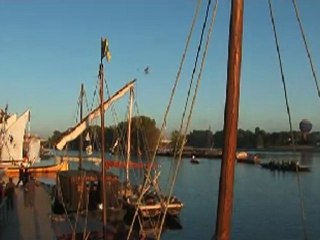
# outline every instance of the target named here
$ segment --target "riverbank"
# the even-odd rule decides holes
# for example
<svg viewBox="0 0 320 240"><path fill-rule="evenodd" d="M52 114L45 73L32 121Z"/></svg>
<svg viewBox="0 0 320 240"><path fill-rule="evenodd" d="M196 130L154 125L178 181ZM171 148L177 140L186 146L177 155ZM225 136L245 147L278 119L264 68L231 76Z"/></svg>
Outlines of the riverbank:
<svg viewBox="0 0 320 240"><path fill-rule="evenodd" d="M260 149L256 149L253 151L269 151L278 152L283 151L287 152L294 151L305 151L316 152L320 152L320 147L316 146L308 145L290 145L286 146L273 146Z"/></svg>

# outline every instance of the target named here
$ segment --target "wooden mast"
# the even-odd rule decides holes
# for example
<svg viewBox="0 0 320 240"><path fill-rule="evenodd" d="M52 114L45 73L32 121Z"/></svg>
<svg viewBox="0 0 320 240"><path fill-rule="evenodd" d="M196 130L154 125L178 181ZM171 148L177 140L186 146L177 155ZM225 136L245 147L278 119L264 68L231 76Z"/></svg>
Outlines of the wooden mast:
<svg viewBox="0 0 320 240"><path fill-rule="evenodd" d="M83 142L83 133L80 134L79 155L79 162L78 169L81 170L82 168L82 158ZM85 85L81 84L80 97L80 123L83 119L83 102L84 90L84 86Z"/></svg>
<svg viewBox="0 0 320 240"><path fill-rule="evenodd" d="M219 194L216 223L215 239L220 240L229 240L230 238L232 217L233 197L234 171L235 159L237 143L238 114L239 110L239 102L241 63L242 53L243 12L243 0L232 0L229 31L228 65L227 75L228 73L226 96L224 124L224 147L221 166L219 189Z"/></svg>
<svg viewBox="0 0 320 240"><path fill-rule="evenodd" d="M100 90L100 105L101 125L101 161L102 181L102 210L103 230L103 239L105 240L107 236L106 232L107 228L107 224L106 203L106 190L105 163L105 146L104 125L104 108L103 104L104 100L104 73L102 61L103 60L103 56L101 56L101 60L99 70Z"/></svg>

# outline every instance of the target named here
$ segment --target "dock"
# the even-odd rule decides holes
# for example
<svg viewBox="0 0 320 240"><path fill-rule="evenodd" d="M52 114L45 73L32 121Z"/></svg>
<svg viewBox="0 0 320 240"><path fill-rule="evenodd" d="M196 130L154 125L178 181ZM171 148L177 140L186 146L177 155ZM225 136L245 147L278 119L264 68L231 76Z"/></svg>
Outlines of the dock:
<svg viewBox="0 0 320 240"><path fill-rule="evenodd" d="M51 227L50 222L49 216L51 211L50 206L50 198L48 193L45 188L45 185L41 184L36 188L35 197L35 203L33 208L25 206L24 201L24 191L22 187L18 187L15 189L16 195L14 209L13 211L8 210L5 216L1 218L0 227L0 240L4 240L8 239L15 240L50 240L55 239L54 233Z"/></svg>

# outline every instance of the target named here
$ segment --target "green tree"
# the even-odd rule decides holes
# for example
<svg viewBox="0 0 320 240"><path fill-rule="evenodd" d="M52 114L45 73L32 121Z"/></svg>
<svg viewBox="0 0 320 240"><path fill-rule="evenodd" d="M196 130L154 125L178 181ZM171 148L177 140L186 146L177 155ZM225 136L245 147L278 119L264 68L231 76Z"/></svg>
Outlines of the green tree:
<svg viewBox="0 0 320 240"><path fill-rule="evenodd" d="M209 130L193 130L187 137L188 141L188 145L199 148L208 148L212 147L213 143L213 135L211 131Z"/></svg>
<svg viewBox="0 0 320 240"><path fill-rule="evenodd" d="M52 136L48 138L48 142L47 140L49 146L55 146L55 145L60 137L62 133L60 131L56 130L55 130L52 135Z"/></svg>
<svg viewBox="0 0 320 240"><path fill-rule="evenodd" d="M131 121L131 153L136 155L145 154L143 155L149 154L154 152L160 135L160 130L156 126L155 120L145 116L141 116L137 117L133 117ZM117 129L118 137L120 141L120 148L125 151L127 144L128 121L122 122L118 124Z"/></svg>
<svg viewBox="0 0 320 240"><path fill-rule="evenodd" d="M174 130L171 134L171 145L173 150L175 154L179 154L178 153L182 147L182 146L184 135L179 132L180 131Z"/></svg>

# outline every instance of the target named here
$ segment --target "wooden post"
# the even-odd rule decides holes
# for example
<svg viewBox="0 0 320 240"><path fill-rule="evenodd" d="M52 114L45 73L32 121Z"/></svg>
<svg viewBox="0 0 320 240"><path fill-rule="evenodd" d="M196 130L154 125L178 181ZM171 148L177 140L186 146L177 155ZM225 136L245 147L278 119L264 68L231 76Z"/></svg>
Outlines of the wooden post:
<svg viewBox="0 0 320 240"><path fill-rule="evenodd" d="M232 215L233 199L234 171L235 159L237 143L238 114L239 110L240 75L241 71L242 45L243 19L243 0L232 0L229 33L228 65L228 73L225 108L224 125L224 147L221 165L220 181L219 186L219 195L217 212L215 236L214 238L218 240L230 240Z"/></svg>

